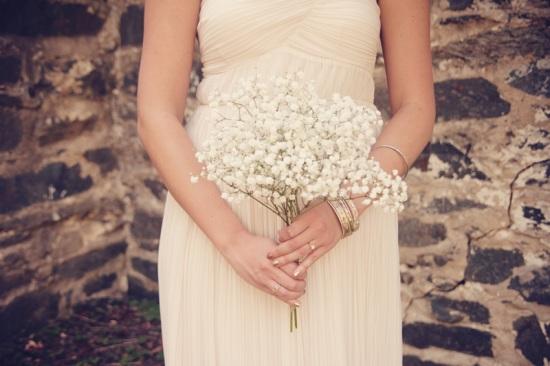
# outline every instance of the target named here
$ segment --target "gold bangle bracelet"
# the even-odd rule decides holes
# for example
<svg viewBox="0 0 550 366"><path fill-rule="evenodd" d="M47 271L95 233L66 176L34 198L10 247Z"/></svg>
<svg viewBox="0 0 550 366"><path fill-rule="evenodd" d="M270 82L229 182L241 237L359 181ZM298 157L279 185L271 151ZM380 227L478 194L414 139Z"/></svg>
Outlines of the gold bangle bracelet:
<svg viewBox="0 0 550 366"><path fill-rule="evenodd" d="M352 199L346 199L345 202L352 215L353 221L352 229L355 231L359 228L359 214L357 208L354 203Z"/></svg>
<svg viewBox="0 0 550 366"><path fill-rule="evenodd" d="M353 223L351 215L351 213L347 207L346 203L343 199L339 199L337 202L338 206L339 205L344 217L346 225L346 233L344 237L349 235L352 233L353 229Z"/></svg>
<svg viewBox="0 0 550 366"><path fill-rule="evenodd" d="M348 206L346 199L338 199L336 202L340 207L344 217L346 230L345 232L345 236L349 236L350 235L355 231L358 226L358 222L356 218L353 213L352 209Z"/></svg>
<svg viewBox="0 0 550 366"><path fill-rule="evenodd" d="M348 235L349 230L349 226L345 211L344 212L343 208L338 201L334 201L328 200L327 201L332 208L336 215L339 221L342 232L342 237L344 237Z"/></svg>
<svg viewBox="0 0 550 366"><path fill-rule="evenodd" d="M407 176L409 169L409 164L403 153L402 154L401 150L394 146L386 144L381 144L377 145L374 145L371 149L371 151L377 148L381 147L385 147L390 149L396 152L401 158L404 162L406 167L406 169L405 173L402 178L403 180Z"/></svg>
<svg viewBox="0 0 550 366"><path fill-rule="evenodd" d="M342 201L342 205L345 206L347 212L349 217L350 225L350 234L357 230L358 226L358 221L356 215L355 215L351 206L347 199L343 199Z"/></svg>

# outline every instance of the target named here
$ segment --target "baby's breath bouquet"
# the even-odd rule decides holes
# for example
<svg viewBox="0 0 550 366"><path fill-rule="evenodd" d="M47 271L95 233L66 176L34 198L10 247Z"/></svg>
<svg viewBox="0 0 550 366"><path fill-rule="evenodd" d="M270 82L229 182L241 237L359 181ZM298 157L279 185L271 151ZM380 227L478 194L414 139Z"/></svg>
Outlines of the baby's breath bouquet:
<svg viewBox="0 0 550 366"><path fill-rule="evenodd" d="M383 207L384 211L400 212L404 207L403 202L407 201L407 185L394 168L391 174L384 171L375 159L367 157L383 126L381 115L375 106L356 104L351 97L333 93L331 99L323 99L317 95L312 80L306 81L302 70L265 78L259 73L239 80L237 88L230 93L223 93L216 89L210 96L209 105L216 113L209 134L196 153L197 159L204 164L200 175L217 183L222 192L222 197L229 202L238 201L248 196L257 201L289 224L316 198L329 199L365 197L362 203ZM297 327L296 308L291 306L291 332L293 324ZM191 181L196 182L200 176L191 176Z"/></svg>

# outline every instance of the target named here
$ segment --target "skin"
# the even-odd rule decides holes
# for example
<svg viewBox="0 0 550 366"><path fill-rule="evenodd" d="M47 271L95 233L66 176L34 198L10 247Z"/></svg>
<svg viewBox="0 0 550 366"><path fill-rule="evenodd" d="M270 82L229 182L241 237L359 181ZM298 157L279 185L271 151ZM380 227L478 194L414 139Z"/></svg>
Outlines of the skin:
<svg viewBox="0 0 550 366"><path fill-rule="evenodd" d="M306 275L295 277L290 276L298 264L292 263L279 267L274 266L267 258L266 253L277 245L274 240L251 233L240 221L227 202L221 198L221 192L213 182L201 179L196 183L190 183L190 174L197 175L203 166L195 158L195 149L182 123L184 117L185 103L189 85L195 34L198 21L200 0L146 0L144 4L144 35L138 81L137 102L138 116L137 127L138 135L161 179L174 198L191 217L241 277L255 287L270 294L273 286L279 284L282 288L272 296L291 305L305 293Z"/></svg>
<svg viewBox="0 0 550 366"><path fill-rule="evenodd" d="M251 285L288 304L294 304L305 293L308 268L320 257L336 245L341 237L341 230L335 214L325 201L308 209L280 231L280 244L271 239L253 234L242 224L213 182L202 179L193 184L189 179L189 174L198 175L202 166L194 157L195 149L182 124L191 68L195 34L199 16L200 0L145 0L144 34L138 84L138 135L159 175L174 198L202 230L240 276ZM381 8L382 42L393 118L378 137L378 142L398 146L412 164L431 138L435 116L435 109L429 38L429 2L425 0L410 0L405 7L401 0L383 0L378 2ZM380 148L370 153L387 172L396 169L403 175L405 167L399 156L390 149ZM354 201L361 215L367 208L357 197ZM317 247L312 253L307 243L314 239ZM277 283L282 289L273 295L271 289ZM305 260L299 265L294 261L305 254ZM268 253L280 263L274 264L268 257ZM301 271L293 277L296 269Z"/></svg>
<svg viewBox="0 0 550 366"><path fill-rule="evenodd" d="M435 122L435 107L430 40L429 0L410 0L404 7L402 0L379 0L381 14L381 36L392 116L376 143L396 146L404 153L410 167L431 139ZM325 200L298 216L293 223L282 228L278 233L279 245L267 254L279 266L301 259L303 260L294 273L299 275L305 272L317 260L336 246L343 235L336 215ZM404 175L406 167L400 156L389 148L379 148L372 151L370 155L380 162L380 167L390 173L392 169L397 169L400 175ZM353 200L360 215L371 206L361 205L361 197ZM308 244L311 240L315 245L313 252Z"/></svg>

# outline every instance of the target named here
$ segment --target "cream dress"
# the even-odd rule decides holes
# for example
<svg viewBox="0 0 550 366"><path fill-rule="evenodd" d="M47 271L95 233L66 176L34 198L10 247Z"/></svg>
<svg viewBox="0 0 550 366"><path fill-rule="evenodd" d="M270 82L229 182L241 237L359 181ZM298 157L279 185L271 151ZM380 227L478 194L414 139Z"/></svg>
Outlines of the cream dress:
<svg viewBox="0 0 550 366"><path fill-rule="evenodd" d="M359 230L342 240L309 268L306 292L298 309L298 328L290 332L289 305L245 282L168 191L165 204L158 257L159 292L164 357L166 366L197 366L202 365L249 366L397 366L402 364L401 311L397 215L371 205L361 216ZM358 103L372 103L374 90L372 75L379 41L380 15L376 0L203 0L197 29L204 75L196 91L200 104L187 123L186 130L197 147L206 137L211 127L207 95L215 88L229 91L240 77L257 70L264 75L281 74L290 70L302 69L307 79L316 79L317 93L326 98L334 92L351 96ZM234 212L251 232L273 238L284 223L279 217L250 198L238 203L231 203Z"/></svg>

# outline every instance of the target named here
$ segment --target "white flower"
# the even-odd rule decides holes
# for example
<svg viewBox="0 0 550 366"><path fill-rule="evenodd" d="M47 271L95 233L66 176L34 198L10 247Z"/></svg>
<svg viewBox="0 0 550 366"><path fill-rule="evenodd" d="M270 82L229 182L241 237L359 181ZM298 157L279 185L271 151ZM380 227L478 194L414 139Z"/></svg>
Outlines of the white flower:
<svg viewBox="0 0 550 366"><path fill-rule="evenodd" d="M383 126L381 115L374 105L357 105L351 97L334 93L330 99L320 98L316 93L314 80L305 81L305 72L299 71L261 78L259 73L247 79L242 79L230 93L216 90L210 96L210 107L217 111L214 118L215 126L196 154L198 160L206 165L206 177L216 182L222 190L224 198L230 201L239 200L249 195L264 202L270 207L285 211L300 198L305 204L317 197L344 197L349 194L361 194L366 197L364 204L372 203L394 211L403 210L403 203L407 198L407 185L395 171L388 173L382 170L378 162L367 157ZM351 184L349 188L343 189L342 183Z"/></svg>

